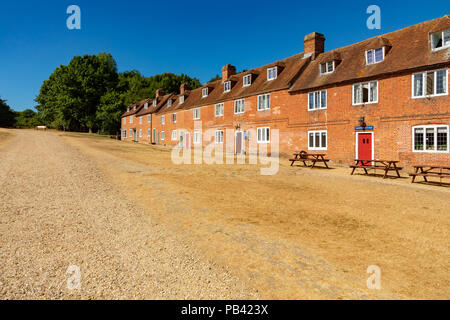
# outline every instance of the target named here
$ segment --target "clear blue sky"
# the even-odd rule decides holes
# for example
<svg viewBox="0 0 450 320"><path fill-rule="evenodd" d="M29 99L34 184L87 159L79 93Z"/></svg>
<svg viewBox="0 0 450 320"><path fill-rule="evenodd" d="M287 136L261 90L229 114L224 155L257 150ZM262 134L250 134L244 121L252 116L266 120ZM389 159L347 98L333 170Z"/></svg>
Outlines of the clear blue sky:
<svg viewBox="0 0 450 320"><path fill-rule="evenodd" d="M303 51L303 36L315 30L326 35L326 51L345 46L380 34L389 32L450 13L450 0L368 1L327 1L249 0L205 1L201 0L181 1L150 1L57 0L53 1L23 0L19 1L0 1L0 95L14 110L22 110L35 106L34 100L43 81L61 64L67 64L74 55L93 54L100 52L110 52L114 57L120 71L135 69L148 76L165 72L184 73L205 82L220 72L223 64L232 63L239 70L257 67ZM81 7L81 30L68 30L66 26L66 9L71 3ZM373 4L381 6L382 30L370 30L366 27L367 7Z"/></svg>

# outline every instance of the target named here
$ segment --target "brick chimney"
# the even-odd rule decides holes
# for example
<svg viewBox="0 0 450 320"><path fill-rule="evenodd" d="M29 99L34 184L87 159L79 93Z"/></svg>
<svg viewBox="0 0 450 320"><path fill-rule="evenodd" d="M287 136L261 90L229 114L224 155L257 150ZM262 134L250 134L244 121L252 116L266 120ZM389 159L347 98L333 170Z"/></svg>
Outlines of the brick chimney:
<svg viewBox="0 0 450 320"><path fill-rule="evenodd" d="M190 90L189 85L187 83L183 83L182 85L181 83L180 90L180 95L184 96L186 93L186 91Z"/></svg>
<svg viewBox="0 0 450 320"><path fill-rule="evenodd" d="M226 64L222 69L222 81L227 81L231 76L236 74L236 67L233 66L229 64Z"/></svg>
<svg viewBox="0 0 450 320"><path fill-rule="evenodd" d="M325 50L325 39L324 35L317 32L313 32L313 33L306 35L304 39L304 54L306 55L311 54L313 60L320 54L324 52Z"/></svg>
<svg viewBox="0 0 450 320"><path fill-rule="evenodd" d="M156 90L156 99L161 98L164 94L164 89L160 88Z"/></svg>

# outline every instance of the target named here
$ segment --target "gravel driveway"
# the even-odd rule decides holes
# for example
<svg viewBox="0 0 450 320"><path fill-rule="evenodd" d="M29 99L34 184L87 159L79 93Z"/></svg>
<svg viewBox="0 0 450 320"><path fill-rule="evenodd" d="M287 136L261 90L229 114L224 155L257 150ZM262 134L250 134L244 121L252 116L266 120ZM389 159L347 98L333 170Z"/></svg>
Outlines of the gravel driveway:
<svg viewBox="0 0 450 320"><path fill-rule="evenodd" d="M257 298L255 291L247 288L235 277L215 264L198 259L199 255L163 226L151 222L151 212L138 206L123 196L117 188L109 183L91 160L63 142L61 138L50 132L14 131L14 135L6 145L0 148L0 299L182 299L186 298L199 299Z"/></svg>

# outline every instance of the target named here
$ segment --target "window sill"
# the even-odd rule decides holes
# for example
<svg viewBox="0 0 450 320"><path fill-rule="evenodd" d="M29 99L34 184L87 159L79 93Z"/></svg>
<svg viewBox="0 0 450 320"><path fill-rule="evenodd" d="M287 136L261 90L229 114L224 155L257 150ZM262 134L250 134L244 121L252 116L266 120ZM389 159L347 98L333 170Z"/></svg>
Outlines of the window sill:
<svg viewBox="0 0 450 320"><path fill-rule="evenodd" d="M448 91L447 93L441 94L430 95L418 96L412 96L412 99L421 99L432 98L439 97L448 96Z"/></svg>
<svg viewBox="0 0 450 320"><path fill-rule="evenodd" d="M313 109L308 109L308 112L320 111L327 110L327 107L323 108L319 108Z"/></svg>
<svg viewBox="0 0 450 320"><path fill-rule="evenodd" d="M428 150L422 150L424 151L417 150L413 150L413 153L440 153L442 154L449 153L449 150L444 151Z"/></svg>
<svg viewBox="0 0 450 320"><path fill-rule="evenodd" d="M374 104L378 104L378 101L374 102L370 102L362 103L355 104L355 103L351 104L354 106L362 106Z"/></svg>

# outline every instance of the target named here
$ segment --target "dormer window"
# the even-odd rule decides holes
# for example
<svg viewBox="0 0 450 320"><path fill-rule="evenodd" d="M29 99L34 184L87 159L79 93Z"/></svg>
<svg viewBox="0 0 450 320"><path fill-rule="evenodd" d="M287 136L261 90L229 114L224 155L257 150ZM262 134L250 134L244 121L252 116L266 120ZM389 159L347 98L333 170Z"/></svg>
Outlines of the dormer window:
<svg viewBox="0 0 450 320"><path fill-rule="evenodd" d="M226 81L224 84L224 92L230 92L231 90L231 81Z"/></svg>
<svg viewBox="0 0 450 320"><path fill-rule="evenodd" d="M366 64L369 65L379 63L383 61L385 57L385 48L383 47L381 48L379 48L366 51Z"/></svg>
<svg viewBox="0 0 450 320"><path fill-rule="evenodd" d="M335 64L335 62L333 61L328 61L330 62L322 63L320 65L320 74L325 75L323 74L328 74L334 72Z"/></svg>
<svg viewBox="0 0 450 320"><path fill-rule="evenodd" d="M144 108L144 109L148 109L148 103L145 103Z"/></svg>
<svg viewBox="0 0 450 320"><path fill-rule="evenodd" d="M168 100L168 107L171 107L172 105L172 100Z"/></svg>
<svg viewBox="0 0 450 320"><path fill-rule="evenodd" d="M246 87L251 85L252 81L252 75L250 74L243 77L243 87Z"/></svg>
<svg viewBox="0 0 450 320"><path fill-rule="evenodd" d="M185 99L185 97L184 96L180 96L179 99L179 104L183 104Z"/></svg>
<svg viewBox="0 0 450 320"><path fill-rule="evenodd" d="M208 96L208 87L204 88L202 90L202 98L204 98Z"/></svg>
<svg viewBox="0 0 450 320"><path fill-rule="evenodd" d="M157 100L155 100L157 99L153 100L153 107L156 107L157 105Z"/></svg>
<svg viewBox="0 0 450 320"><path fill-rule="evenodd" d="M136 110L136 106L134 106L133 108L134 112Z"/></svg>
<svg viewBox="0 0 450 320"><path fill-rule="evenodd" d="M276 79L277 77L277 67L271 67L273 68L268 68L267 71L267 81L271 81Z"/></svg>
<svg viewBox="0 0 450 320"><path fill-rule="evenodd" d="M130 112L130 108L128 106L127 111L128 112Z"/></svg>
<svg viewBox="0 0 450 320"><path fill-rule="evenodd" d="M431 44L432 50L438 50L443 48L450 47L450 29L447 29L442 31L434 33L431 36Z"/></svg>

